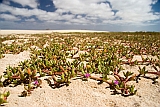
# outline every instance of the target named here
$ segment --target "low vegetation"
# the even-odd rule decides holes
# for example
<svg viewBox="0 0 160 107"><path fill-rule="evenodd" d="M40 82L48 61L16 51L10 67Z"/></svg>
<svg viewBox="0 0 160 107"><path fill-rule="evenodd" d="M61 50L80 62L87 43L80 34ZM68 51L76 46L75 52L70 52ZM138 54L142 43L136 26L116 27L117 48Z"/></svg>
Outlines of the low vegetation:
<svg viewBox="0 0 160 107"><path fill-rule="evenodd" d="M30 59L19 63L19 66L14 67L8 66L4 72L1 78L3 77L4 81L0 80L0 86L2 87L11 86L9 85L15 86L23 84L24 86L24 91L19 95L25 97L31 94L34 89L41 87L42 81L42 77L46 77L45 79L52 88L59 88L63 86L69 86L72 78L81 77L82 80L95 79L93 80L99 81L100 84L104 82L108 83L111 90L113 90L114 94L120 94L123 96L129 96L137 93L136 86L130 83L131 81L137 83L140 81L140 78L147 78L146 74L155 75L152 79L154 84L160 75L160 33L154 32L112 32L110 33L63 33L41 34L35 34L28 37L19 38L19 36L14 36L12 35L0 38L0 58L5 57L5 54L18 54L26 50L31 52ZM140 67L137 74L135 71L129 71L128 69L124 69L123 65L136 66ZM6 103L6 99L9 95L8 91L7 94L5 93L0 94L0 104ZM8 40L13 40L12 44L5 44L3 43ZM147 66L153 67L154 71L148 71ZM136 56L140 57L140 61L139 59L133 60ZM98 76L93 76L94 73ZM26 40L28 42L23 42Z"/></svg>

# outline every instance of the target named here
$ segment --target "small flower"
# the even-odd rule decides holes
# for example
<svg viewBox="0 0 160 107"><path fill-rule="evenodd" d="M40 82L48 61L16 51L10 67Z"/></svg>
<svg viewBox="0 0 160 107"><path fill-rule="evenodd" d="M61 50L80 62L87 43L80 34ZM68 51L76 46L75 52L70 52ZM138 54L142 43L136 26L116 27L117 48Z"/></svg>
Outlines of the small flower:
<svg viewBox="0 0 160 107"><path fill-rule="evenodd" d="M34 85L38 85L39 84L38 80L35 80L34 83Z"/></svg>
<svg viewBox="0 0 160 107"><path fill-rule="evenodd" d="M118 80L115 80L114 83L116 85L120 84L119 83Z"/></svg>
<svg viewBox="0 0 160 107"><path fill-rule="evenodd" d="M87 78L89 78L91 75L88 73L87 72L84 76Z"/></svg>

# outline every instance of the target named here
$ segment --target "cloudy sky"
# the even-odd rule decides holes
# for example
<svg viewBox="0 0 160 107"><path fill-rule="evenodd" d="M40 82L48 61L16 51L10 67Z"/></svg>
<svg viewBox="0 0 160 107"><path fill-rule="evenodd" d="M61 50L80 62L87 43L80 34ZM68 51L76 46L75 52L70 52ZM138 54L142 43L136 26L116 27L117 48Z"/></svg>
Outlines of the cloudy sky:
<svg viewBox="0 0 160 107"><path fill-rule="evenodd" d="M95 30L116 31L160 31L160 0L0 0L0 29L80 29Z"/></svg>

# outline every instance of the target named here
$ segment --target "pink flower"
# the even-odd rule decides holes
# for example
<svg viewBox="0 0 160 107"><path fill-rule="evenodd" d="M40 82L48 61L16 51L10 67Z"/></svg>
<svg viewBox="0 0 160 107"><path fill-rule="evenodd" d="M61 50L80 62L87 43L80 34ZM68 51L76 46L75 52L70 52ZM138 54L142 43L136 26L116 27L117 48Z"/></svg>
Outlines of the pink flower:
<svg viewBox="0 0 160 107"><path fill-rule="evenodd" d="M117 81L116 79L114 82L115 85L118 85L119 83L118 79Z"/></svg>
<svg viewBox="0 0 160 107"><path fill-rule="evenodd" d="M39 84L37 79L36 81L35 79L34 84L34 85L38 85Z"/></svg>
<svg viewBox="0 0 160 107"><path fill-rule="evenodd" d="M84 76L87 78L89 78L91 75L88 73L87 72Z"/></svg>

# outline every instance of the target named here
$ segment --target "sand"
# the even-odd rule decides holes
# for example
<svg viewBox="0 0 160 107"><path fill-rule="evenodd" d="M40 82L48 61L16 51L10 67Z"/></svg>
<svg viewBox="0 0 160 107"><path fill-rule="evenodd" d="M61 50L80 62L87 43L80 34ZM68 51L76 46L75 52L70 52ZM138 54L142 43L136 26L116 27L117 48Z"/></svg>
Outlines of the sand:
<svg viewBox="0 0 160 107"><path fill-rule="evenodd" d="M10 91L11 95L7 98L9 103L5 104L5 107L160 107L160 79L158 79L158 83L156 84L152 84L153 81L149 79L141 78L142 79L138 82L140 83L133 82L132 84L134 84L138 90L137 94L133 96L126 97L119 95L121 94L114 95L113 96L111 91L108 87L109 85L105 83L99 85L97 84L98 82L94 80L90 79L87 81L81 81L83 80L77 78L71 80L71 84L68 86L64 86L60 88L56 88L54 89L49 86L46 81L42 78L43 83L42 84L42 88L35 89L32 93L31 96L23 97L19 97L19 96L24 89L22 85L15 87L8 87L0 88L0 92L6 91ZM10 65L13 66L17 66L19 62L29 58L30 53L27 50L16 55L8 54L4 57L5 58L0 59L0 74L2 74L6 67ZM127 70L133 71L137 71L138 70L138 66L131 67L127 65L123 67ZM148 69L152 70L154 69L150 67ZM22 32L18 32L16 33L20 33ZM138 56L135 57L138 58Z"/></svg>
<svg viewBox="0 0 160 107"><path fill-rule="evenodd" d="M109 32L107 31L101 31L87 30L0 30L0 35L4 34L2 35L7 34L35 34L48 33L56 32L63 33L76 32Z"/></svg>

